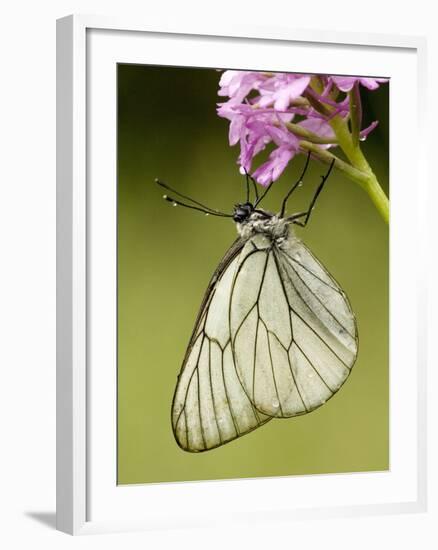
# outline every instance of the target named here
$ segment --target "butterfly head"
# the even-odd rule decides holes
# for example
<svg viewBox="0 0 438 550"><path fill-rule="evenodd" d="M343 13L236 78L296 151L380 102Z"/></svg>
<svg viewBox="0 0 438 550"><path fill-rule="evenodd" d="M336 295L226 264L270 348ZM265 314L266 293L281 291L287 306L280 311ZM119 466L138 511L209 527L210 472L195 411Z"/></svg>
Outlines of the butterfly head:
<svg viewBox="0 0 438 550"><path fill-rule="evenodd" d="M233 218L235 222L240 223L244 223L248 221L254 211L254 207L252 203L248 202L243 203L239 203L235 205L233 214Z"/></svg>

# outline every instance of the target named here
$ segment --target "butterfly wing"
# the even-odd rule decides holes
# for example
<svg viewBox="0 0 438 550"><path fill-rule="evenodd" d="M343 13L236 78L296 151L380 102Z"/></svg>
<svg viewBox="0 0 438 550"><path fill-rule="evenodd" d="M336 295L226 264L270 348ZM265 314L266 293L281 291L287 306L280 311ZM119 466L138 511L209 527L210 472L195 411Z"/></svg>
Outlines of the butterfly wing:
<svg viewBox="0 0 438 550"><path fill-rule="evenodd" d="M262 235L257 235L248 240L238 258L232 289L230 316L233 355L239 377L250 400L262 414L279 417L289 417L307 413L322 405L336 393L347 378L357 357L358 341L356 321L345 293L322 265L310 252L300 240L291 234L288 239L280 245L273 244L271 240Z"/></svg>
<svg viewBox="0 0 438 550"><path fill-rule="evenodd" d="M212 449L248 433L270 419L256 409L247 396L237 375L231 348L231 338L229 324L229 305L232 285L240 254L243 248L243 242L239 238L229 250L214 274L204 297L178 380L172 406L172 426L175 437L180 447L186 451L197 452Z"/></svg>

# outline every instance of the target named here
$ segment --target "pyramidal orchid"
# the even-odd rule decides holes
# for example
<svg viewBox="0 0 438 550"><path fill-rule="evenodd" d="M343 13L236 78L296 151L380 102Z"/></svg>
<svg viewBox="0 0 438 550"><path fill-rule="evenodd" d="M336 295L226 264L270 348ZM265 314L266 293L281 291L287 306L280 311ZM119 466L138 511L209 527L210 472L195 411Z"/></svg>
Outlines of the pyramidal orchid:
<svg viewBox="0 0 438 550"><path fill-rule="evenodd" d="M362 116L361 87L372 91L389 80L382 78L258 72L229 70L223 72L220 79L218 95L227 99L217 105L217 114L229 121L229 142L231 146L240 144L240 153L237 161L242 172L248 172L261 186L267 186L278 179L288 165L297 155L308 154L322 162L329 164L334 160L334 165L348 177L363 187L368 194L385 221L389 222L389 202L359 145L377 127L377 120L366 128L362 128ZM253 169L254 159L267 148L271 151L267 161ZM339 149L347 160L342 160L338 154Z"/></svg>

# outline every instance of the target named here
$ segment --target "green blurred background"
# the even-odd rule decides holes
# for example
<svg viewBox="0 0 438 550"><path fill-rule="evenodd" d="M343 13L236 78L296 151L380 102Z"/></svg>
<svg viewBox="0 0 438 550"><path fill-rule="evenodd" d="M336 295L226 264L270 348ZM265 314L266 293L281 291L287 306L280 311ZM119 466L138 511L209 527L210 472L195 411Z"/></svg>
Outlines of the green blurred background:
<svg viewBox="0 0 438 550"><path fill-rule="evenodd" d="M236 237L235 224L228 219L216 218L179 207L175 208L161 198L164 192L153 183L155 176L210 206L230 212L234 203L244 199L244 179L239 175L236 163L238 148L228 146L228 122L215 114L219 74L216 70L128 65L118 65L118 484L381 470L389 468L388 365L388 229L364 192L355 184L334 172L319 200L309 226L298 233L346 291L357 317L360 343L358 360L348 380L335 397L311 414L288 420L274 420L244 437L211 451L198 454L184 453L174 441L170 420L170 410L177 377L206 286L221 257ZM389 85L372 92L362 89L366 124L379 119L380 125L362 146L384 189L388 192L388 141ZM288 209L296 212L306 207L326 167L312 161L303 187L293 196ZM306 158L300 156L294 160L272 190L263 207L276 211L285 192L296 178Z"/></svg>

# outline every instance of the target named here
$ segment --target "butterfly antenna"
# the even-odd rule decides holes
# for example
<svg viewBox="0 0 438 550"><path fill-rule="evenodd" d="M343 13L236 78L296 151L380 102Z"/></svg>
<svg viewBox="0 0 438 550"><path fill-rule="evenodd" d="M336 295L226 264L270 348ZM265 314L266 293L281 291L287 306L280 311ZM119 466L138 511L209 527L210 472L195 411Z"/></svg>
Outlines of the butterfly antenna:
<svg viewBox="0 0 438 550"><path fill-rule="evenodd" d="M207 212L213 215L218 214L231 217L231 215L226 214L216 209L213 209L194 199L188 196L181 193L164 182L156 178L155 183L165 189L170 191L179 197L189 201L198 206L198 210L203 209L202 211ZM188 205L181 203L181 205L185 206L189 206ZM173 202L178 202L177 200Z"/></svg>
<svg viewBox="0 0 438 550"><path fill-rule="evenodd" d="M303 179L308 168L310 160L310 150L307 155L306 161L302 172L299 178L292 187L287 194L283 200L280 215L281 219L283 217L285 212L288 200L297 187L301 186L303 182Z"/></svg>
<svg viewBox="0 0 438 550"><path fill-rule="evenodd" d="M214 211L201 207L199 207L182 202L167 195L163 195L163 199L169 202L174 206L180 206L198 211L203 213L208 216L209 215L220 217L232 218L232 214L226 214L218 211Z"/></svg>

